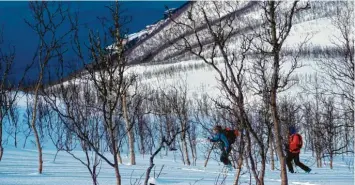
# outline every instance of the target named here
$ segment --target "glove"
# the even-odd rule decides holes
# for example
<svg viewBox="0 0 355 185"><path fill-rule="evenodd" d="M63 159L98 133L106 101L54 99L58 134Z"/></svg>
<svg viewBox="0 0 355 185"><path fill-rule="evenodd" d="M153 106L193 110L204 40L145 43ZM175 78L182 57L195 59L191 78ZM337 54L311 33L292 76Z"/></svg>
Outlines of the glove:
<svg viewBox="0 0 355 185"><path fill-rule="evenodd" d="M284 147L287 151L289 149L289 145L288 144L284 144Z"/></svg>
<svg viewBox="0 0 355 185"><path fill-rule="evenodd" d="M209 137L206 139L210 142L211 142L211 138Z"/></svg>
<svg viewBox="0 0 355 185"><path fill-rule="evenodd" d="M246 135L246 131L247 133L246 129L244 129L241 131L241 135Z"/></svg>

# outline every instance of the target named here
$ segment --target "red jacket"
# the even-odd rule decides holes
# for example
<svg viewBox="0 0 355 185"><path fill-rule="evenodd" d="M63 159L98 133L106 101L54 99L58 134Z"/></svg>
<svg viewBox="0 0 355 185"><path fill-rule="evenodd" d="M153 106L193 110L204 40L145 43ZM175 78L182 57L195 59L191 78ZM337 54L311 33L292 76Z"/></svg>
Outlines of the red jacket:
<svg viewBox="0 0 355 185"><path fill-rule="evenodd" d="M289 136L289 151L292 153L300 153L300 149L301 149L303 144L302 137L302 136L296 133L297 134L291 134L293 135Z"/></svg>

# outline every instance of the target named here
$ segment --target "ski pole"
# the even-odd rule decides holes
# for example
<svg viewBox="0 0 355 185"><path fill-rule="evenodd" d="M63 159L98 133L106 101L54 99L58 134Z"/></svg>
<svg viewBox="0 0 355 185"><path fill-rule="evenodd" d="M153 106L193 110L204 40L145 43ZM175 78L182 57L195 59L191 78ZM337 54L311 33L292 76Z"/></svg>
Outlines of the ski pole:
<svg viewBox="0 0 355 185"><path fill-rule="evenodd" d="M210 155L214 147L215 143L213 143L208 153L206 160L205 159L204 167L206 167L210 157Z"/></svg>

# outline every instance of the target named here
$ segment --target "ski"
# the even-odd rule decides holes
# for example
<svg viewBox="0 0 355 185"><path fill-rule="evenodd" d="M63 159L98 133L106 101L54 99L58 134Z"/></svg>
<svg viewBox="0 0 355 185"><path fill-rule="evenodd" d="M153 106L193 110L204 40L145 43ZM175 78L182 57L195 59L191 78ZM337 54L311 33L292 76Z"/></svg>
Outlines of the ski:
<svg viewBox="0 0 355 185"><path fill-rule="evenodd" d="M319 174L316 172L293 172L296 174Z"/></svg>

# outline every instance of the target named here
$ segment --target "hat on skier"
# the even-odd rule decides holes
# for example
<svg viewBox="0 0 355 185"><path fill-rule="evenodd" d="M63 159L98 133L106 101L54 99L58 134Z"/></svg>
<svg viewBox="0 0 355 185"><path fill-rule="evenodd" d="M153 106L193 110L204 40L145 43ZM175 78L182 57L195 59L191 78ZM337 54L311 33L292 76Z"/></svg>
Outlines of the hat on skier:
<svg viewBox="0 0 355 185"><path fill-rule="evenodd" d="M289 129L289 133L291 134L295 134L296 132L296 128L294 126L290 126Z"/></svg>
<svg viewBox="0 0 355 185"><path fill-rule="evenodd" d="M213 127L213 130L221 131L222 129L223 128L219 125L217 125Z"/></svg>

